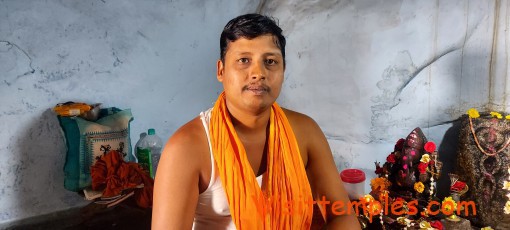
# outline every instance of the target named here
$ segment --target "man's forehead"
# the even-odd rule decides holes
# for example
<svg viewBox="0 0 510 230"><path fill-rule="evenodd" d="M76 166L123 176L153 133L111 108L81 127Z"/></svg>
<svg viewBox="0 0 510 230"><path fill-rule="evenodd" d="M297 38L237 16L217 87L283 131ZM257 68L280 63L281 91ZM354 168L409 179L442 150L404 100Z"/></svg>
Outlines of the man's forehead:
<svg viewBox="0 0 510 230"><path fill-rule="evenodd" d="M271 35L262 35L264 36L259 36L252 39L242 37L234 41L229 42L227 46L227 53L238 54L247 54L257 52L257 53L261 52L273 55L282 55L280 48L277 41L276 37Z"/></svg>
<svg viewBox="0 0 510 230"><path fill-rule="evenodd" d="M257 52L263 52L264 55L277 56L282 56L281 52L279 50L275 50L273 53L272 51L264 52L260 50L257 50ZM242 50L237 51L233 50L235 51L230 52L231 54L236 55L247 55L254 54L254 52L248 51L240 51Z"/></svg>

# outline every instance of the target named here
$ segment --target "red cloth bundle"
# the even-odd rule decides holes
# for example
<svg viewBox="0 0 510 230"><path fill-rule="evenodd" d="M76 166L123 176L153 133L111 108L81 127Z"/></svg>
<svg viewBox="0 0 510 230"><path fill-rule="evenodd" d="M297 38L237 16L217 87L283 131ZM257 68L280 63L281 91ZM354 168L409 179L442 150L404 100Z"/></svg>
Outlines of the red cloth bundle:
<svg viewBox="0 0 510 230"><path fill-rule="evenodd" d="M460 181L456 181L454 184L454 185L451 186L450 190L453 191L458 192L462 191L465 187L466 185L465 183Z"/></svg>
<svg viewBox="0 0 510 230"><path fill-rule="evenodd" d="M148 208L152 206L152 202L153 186L154 182L152 178L136 163L129 162L125 162L118 151L113 150L102 156L97 161L91 168L92 186L92 190L104 190L103 197L107 198L116 196L121 194L123 190L130 189L135 189L134 197L137 205L143 208ZM143 188L138 188L136 187L143 184Z"/></svg>

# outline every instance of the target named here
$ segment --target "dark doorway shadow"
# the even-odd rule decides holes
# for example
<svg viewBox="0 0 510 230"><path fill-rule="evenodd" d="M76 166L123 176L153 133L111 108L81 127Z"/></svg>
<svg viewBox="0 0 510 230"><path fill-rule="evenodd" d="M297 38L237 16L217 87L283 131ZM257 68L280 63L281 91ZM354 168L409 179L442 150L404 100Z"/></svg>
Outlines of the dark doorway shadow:
<svg viewBox="0 0 510 230"><path fill-rule="evenodd" d="M442 141L438 149L439 159L443 164L440 178L437 182L437 197L442 200L445 197L450 195L450 179L448 173L453 173L455 169L456 162L457 156L459 139L460 129L460 120L456 119L458 120L453 121L452 126L446 131Z"/></svg>

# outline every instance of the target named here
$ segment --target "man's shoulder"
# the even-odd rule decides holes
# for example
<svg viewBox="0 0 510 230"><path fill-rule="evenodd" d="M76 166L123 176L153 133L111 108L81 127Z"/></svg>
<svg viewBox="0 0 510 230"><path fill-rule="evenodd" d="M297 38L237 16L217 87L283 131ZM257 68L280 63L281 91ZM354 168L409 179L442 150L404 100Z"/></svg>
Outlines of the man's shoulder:
<svg viewBox="0 0 510 230"><path fill-rule="evenodd" d="M302 113L283 108L282 108L295 134L300 138L304 138L305 141L311 138L311 136L323 135L322 131L317 122L309 116Z"/></svg>
<svg viewBox="0 0 510 230"><path fill-rule="evenodd" d="M291 125L305 126L316 123L312 118L305 114L295 111L281 107L284 112Z"/></svg>
<svg viewBox="0 0 510 230"><path fill-rule="evenodd" d="M206 140L206 135L200 117L196 117L185 124L178 129L172 136L169 141L169 145L176 145L179 147L189 149L200 148L202 143Z"/></svg>

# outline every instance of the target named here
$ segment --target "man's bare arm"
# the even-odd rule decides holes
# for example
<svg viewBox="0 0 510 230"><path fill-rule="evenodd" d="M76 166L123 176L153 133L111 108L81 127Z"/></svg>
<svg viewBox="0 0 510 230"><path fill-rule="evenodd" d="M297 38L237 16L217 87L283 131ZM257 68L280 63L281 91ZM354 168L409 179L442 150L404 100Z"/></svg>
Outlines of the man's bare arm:
<svg viewBox="0 0 510 230"><path fill-rule="evenodd" d="M199 193L199 178L201 162L200 155L197 151L200 151L196 144L197 138L193 138L193 125L187 124L180 129L170 138L163 151L159 164L155 181L152 218L152 229L191 229Z"/></svg>
<svg viewBox="0 0 510 230"><path fill-rule="evenodd" d="M305 129L308 134L307 147L308 155L307 170L314 195L318 200L325 200L330 203L325 206L327 229L361 229L353 210L347 210L350 209L348 196L341 181L327 140L322 131L315 121L305 116L303 124L306 124ZM334 213L333 210L333 202L341 202L344 206ZM344 215L339 215L343 211Z"/></svg>

